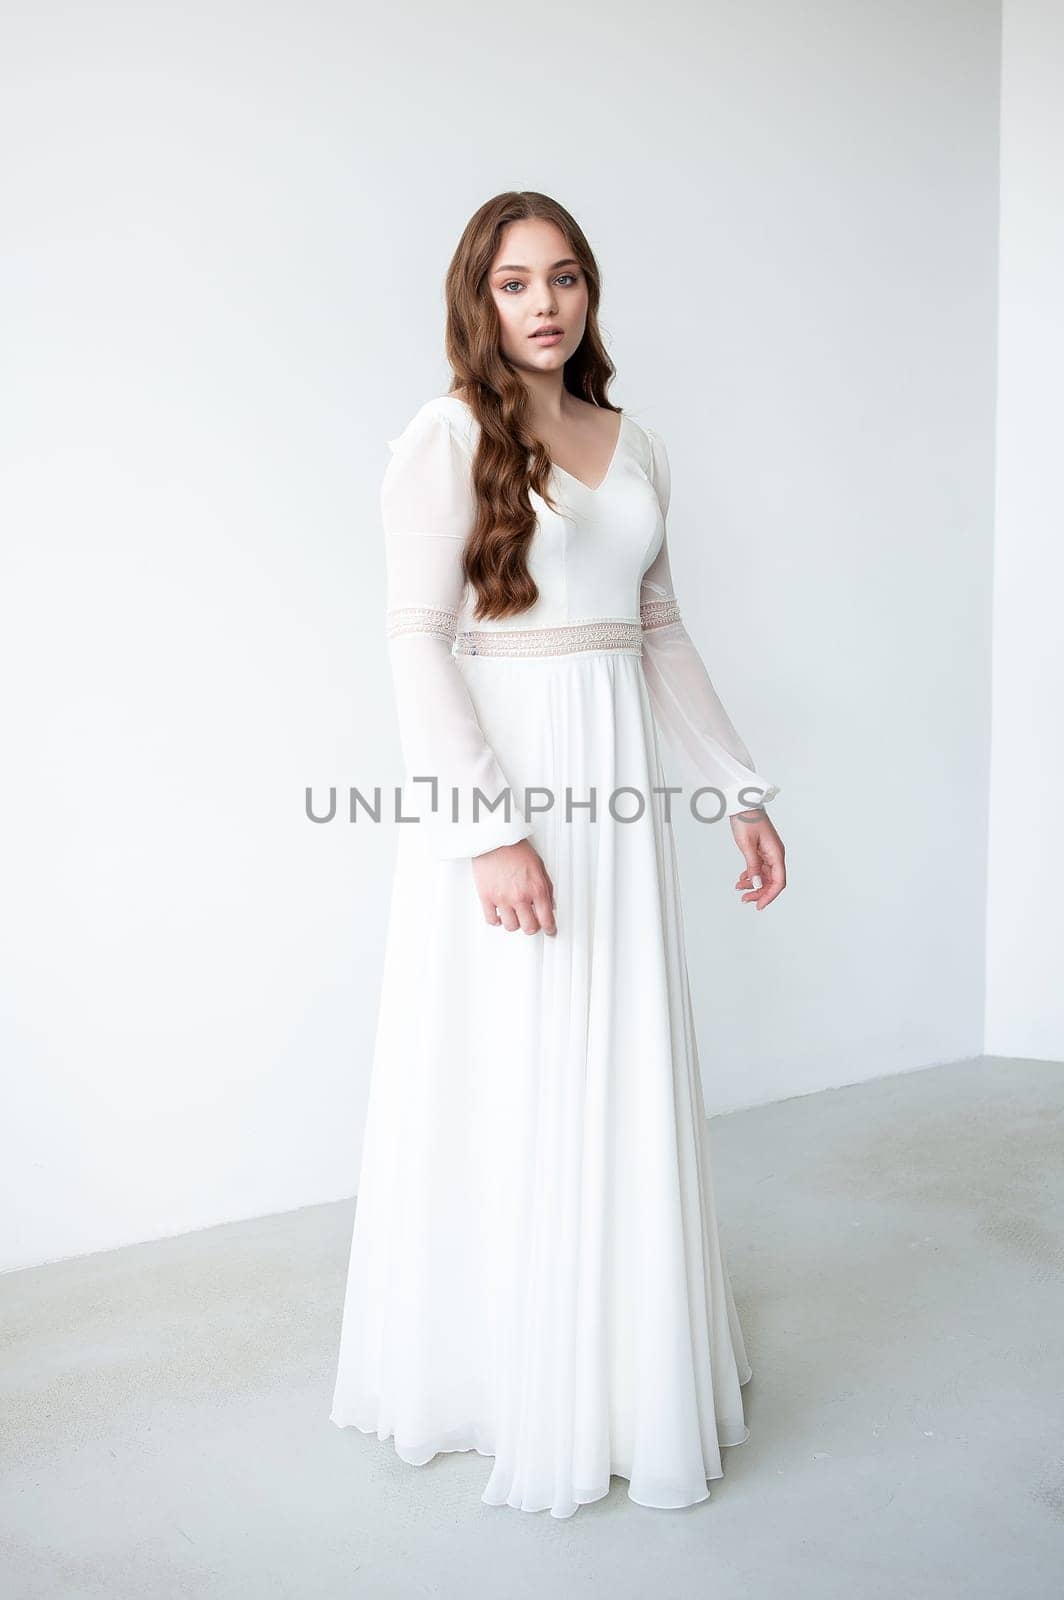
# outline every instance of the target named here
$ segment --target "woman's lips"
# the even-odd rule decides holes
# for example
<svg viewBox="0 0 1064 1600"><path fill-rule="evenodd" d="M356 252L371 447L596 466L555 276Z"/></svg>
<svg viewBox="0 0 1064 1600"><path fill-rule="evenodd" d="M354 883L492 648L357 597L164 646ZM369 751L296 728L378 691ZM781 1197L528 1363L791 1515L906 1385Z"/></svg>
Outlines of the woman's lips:
<svg viewBox="0 0 1064 1600"><path fill-rule="evenodd" d="M557 344L564 336L564 331L549 332L537 333L531 336L534 341L546 345Z"/></svg>

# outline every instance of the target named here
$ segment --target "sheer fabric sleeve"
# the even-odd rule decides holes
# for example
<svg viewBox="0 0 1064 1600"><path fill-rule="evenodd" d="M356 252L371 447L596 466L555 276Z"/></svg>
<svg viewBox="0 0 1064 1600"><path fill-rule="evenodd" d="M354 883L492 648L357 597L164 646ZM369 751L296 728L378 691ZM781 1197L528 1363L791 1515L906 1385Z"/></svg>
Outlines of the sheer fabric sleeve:
<svg viewBox="0 0 1064 1600"><path fill-rule="evenodd" d="M753 759L726 712L699 653L682 620L671 573L667 528L671 483L669 462L663 441L657 433L646 428L652 446L651 475L666 523L666 532L656 556L642 577L640 596L644 672L656 721L670 747L695 784L711 786L724 794L725 815L755 808L775 797L780 788L756 770Z"/></svg>
<svg viewBox="0 0 1064 1600"><path fill-rule="evenodd" d="M523 816L518 801L482 729L467 686L452 652L463 591L462 552L475 513L469 444L459 437L448 418L429 406L421 408L397 439L388 441L392 453L382 480L380 499L386 554L386 633L401 744L408 782L404 815L415 814L433 855L440 860L472 857L528 836L534 828ZM418 779L436 778L434 810L433 785ZM485 798L473 804L477 788Z"/></svg>

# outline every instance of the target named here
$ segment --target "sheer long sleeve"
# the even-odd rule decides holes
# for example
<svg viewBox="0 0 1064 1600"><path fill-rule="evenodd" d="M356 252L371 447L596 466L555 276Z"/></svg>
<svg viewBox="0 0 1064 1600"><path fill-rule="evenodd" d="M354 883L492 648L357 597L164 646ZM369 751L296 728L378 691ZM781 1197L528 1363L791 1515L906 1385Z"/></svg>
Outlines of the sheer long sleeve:
<svg viewBox="0 0 1064 1600"><path fill-rule="evenodd" d="M510 784L481 728L467 685L452 653L463 592L462 551L475 514L469 444L458 437L450 421L429 403L417 413L397 439L388 441L392 454L385 471L380 496L386 551L386 630L401 743L408 781L406 814L416 814L433 855L439 859L469 858L528 836L534 829L521 812L519 793L506 794ZM414 778L436 778L436 809L432 810L432 785ZM474 803L474 790L487 798Z"/></svg>
<svg viewBox="0 0 1064 1600"><path fill-rule="evenodd" d="M753 808L773 799L780 789L756 770L753 759L726 712L697 649L683 622L673 583L668 546L667 525L671 486L669 461L663 441L655 431L646 428L652 447L652 477L667 529L658 553L642 578L640 596L644 670L655 718L669 747L694 784L712 786L724 795L726 815Z"/></svg>

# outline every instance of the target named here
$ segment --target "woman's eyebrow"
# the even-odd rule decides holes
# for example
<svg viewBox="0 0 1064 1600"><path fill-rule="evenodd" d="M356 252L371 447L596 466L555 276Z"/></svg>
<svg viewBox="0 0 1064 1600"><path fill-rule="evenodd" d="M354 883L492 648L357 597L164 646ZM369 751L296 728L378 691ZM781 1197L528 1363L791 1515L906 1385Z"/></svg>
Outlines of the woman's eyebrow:
<svg viewBox="0 0 1064 1600"><path fill-rule="evenodd" d="M530 272L532 269L526 266L510 264L496 268L493 272L511 271ZM552 264L548 270L555 271L558 267L570 265L579 265L575 258L565 258Z"/></svg>

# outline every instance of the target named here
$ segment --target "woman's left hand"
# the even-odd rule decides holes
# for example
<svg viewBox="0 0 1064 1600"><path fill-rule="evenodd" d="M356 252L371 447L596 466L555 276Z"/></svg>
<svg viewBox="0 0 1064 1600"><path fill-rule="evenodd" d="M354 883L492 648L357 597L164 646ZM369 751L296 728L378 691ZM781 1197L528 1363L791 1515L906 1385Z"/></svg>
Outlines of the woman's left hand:
<svg viewBox="0 0 1064 1600"><path fill-rule="evenodd" d="M759 911L775 899L786 885L785 852L783 842L764 809L754 809L729 815L734 838L747 863L734 888L749 891L741 895L742 903L753 901ZM754 877L760 878L760 887L754 886Z"/></svg>

